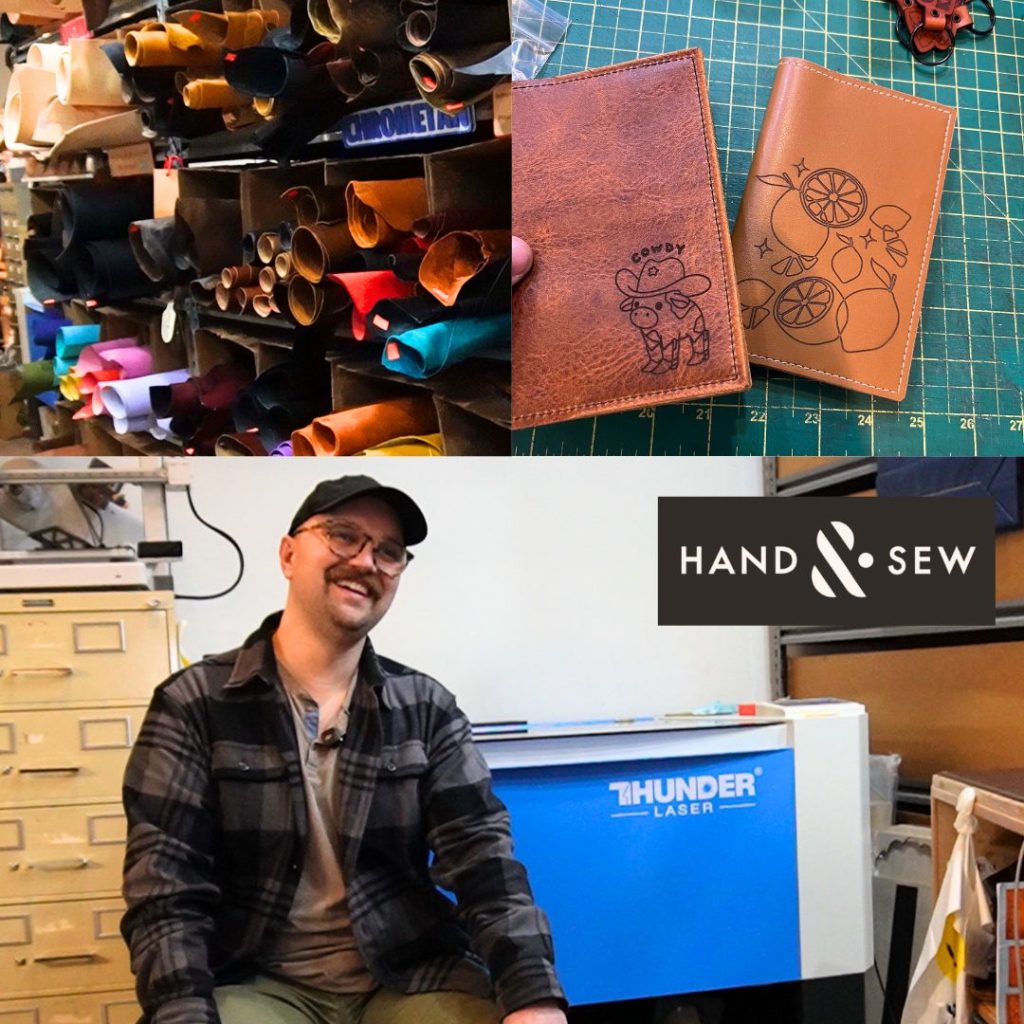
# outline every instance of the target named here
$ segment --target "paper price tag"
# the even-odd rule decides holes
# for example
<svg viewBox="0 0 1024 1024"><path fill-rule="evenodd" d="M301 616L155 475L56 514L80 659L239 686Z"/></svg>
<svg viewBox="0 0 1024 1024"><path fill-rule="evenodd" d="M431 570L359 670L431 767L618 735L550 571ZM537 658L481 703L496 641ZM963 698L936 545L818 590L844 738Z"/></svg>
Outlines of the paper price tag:
<svg viewBox="0 0 1024 1024"><path fill-rule="evenodd" d="M169 302L165 308L161 317L161 335L162 339L165 343L169 343L173 340L176 330L176 321L177 315L174 307L173 302Z"/></svg>

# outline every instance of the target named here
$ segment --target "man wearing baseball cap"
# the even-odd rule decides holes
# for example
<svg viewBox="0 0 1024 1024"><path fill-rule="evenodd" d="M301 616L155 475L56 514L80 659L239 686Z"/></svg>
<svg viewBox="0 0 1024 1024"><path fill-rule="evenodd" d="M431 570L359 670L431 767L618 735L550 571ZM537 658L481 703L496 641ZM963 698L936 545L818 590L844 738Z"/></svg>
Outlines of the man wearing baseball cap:
<svg viewBox="0 0 1024 1024"><path fill-rule="evenodd" d="M491 790L489 772L450 693L429 677L377 655L367 635L386 613L427 527L422 511L408 495L365 476L321 482L298 508L278 553L289 588L284 610L269 617L237 650L203 659L158 686L125 772L124 797L129 829L123 886L128 909L122 922L146 1024L550 1024L564 1024L564 997L555 973L548 921L535 905L524 869L512 854L507 811Z"/></svg>

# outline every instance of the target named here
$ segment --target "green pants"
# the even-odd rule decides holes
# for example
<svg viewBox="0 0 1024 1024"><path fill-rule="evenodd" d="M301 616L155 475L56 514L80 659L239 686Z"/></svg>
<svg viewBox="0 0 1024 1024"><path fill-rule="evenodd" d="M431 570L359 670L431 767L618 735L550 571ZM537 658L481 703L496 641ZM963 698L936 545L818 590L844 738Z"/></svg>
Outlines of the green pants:
<svg viewBox="0 0 1024 1024"><path fill-rule="evenodd" d="M464 993L447 991L408 995L381 990L369 994L341 995L330 993L260 974L250 981L215 988L214 996L222 1024L499 1024L501 1016L494 1002Z"/></svg>

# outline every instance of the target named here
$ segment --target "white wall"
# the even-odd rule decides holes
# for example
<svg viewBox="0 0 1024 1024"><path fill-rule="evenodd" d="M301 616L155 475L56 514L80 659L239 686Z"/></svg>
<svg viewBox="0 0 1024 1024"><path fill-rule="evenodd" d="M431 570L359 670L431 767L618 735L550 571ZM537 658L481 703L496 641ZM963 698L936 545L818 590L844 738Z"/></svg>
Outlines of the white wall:
<svg viewBox="0 0 1024 1024"><path fill-rule="evenodd" d="M299 502L319 479L362 471L408 491L424 510L431 532L402 581L396 602L373 636L379 651L433 675L454 691L472 720L620 717L687 709L709 701L767 699L770 692L767 628L657 626L657 499L659 495L755 495L762 492L760 459L726 458L595 459L304 460L190 459L193 497L201 514L234 534L246 553L246 577L229 597L206 602L179 602L184 654L190 658L236 646L264 615L282 605L285 587L277 565L277 544ZM178 592L207 593L222 589L233 579L236 561L230 547L191 518L183 494L170 495L171 536L184 541L186 558L173 569Z"/></svg>

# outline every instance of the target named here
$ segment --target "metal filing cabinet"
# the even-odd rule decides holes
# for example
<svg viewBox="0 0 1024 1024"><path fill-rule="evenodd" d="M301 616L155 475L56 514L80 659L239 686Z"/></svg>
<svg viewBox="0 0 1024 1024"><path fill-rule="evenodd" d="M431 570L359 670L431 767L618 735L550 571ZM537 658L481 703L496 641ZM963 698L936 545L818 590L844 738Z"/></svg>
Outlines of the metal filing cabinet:
<svg viewBox="0 0 1024 1024"><path fill-rule="evenodd" d="M178 667L172 594L166 592L114 591L0 594L0 1024L56 1024L71 1015L77 1024L132 1024L138 1017L127 949L118 930L124 908L120 893L126 830L120 799L123 770L154 687Z"/></svg>

